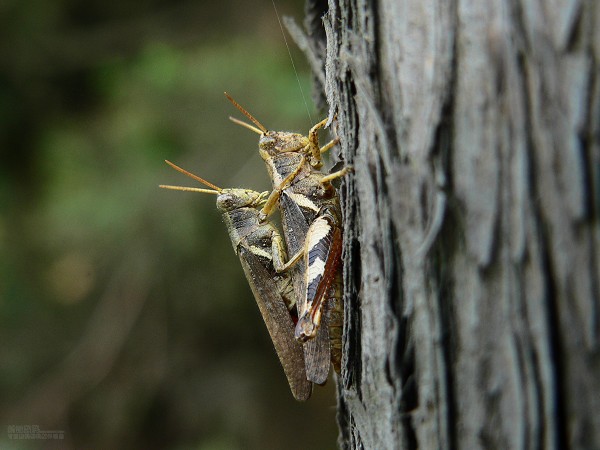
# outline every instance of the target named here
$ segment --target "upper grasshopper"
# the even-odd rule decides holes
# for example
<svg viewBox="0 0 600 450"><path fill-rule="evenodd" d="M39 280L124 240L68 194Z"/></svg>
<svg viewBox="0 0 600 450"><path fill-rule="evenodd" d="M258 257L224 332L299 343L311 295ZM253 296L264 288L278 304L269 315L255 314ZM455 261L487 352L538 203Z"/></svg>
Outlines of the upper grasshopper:
<svg viewBox="0 0 600 450"><path fill-rule="evenodd" d="M321 154L336 145L337 139L320 148L318 140L318 130L327 124L325 119L312 127L307 136L290 132L270 131L227 94L225 94L235 107L253 122L256 127L236 119L231 120L259 134L259 152L267 167L273 186L273 191L262 208L261 218L268 217L278 204L281 214L283 231L289 253L304 258L304 264L297 264L292 271L298 304L299 319L295 331L296 338L305 343L305 357L308 379L317 383L323 383L328 376L330 355L335 369L339 372L341 357L341 330L343 323L341 288L341 255L342 247L341 212L338 195L331 181L348 173L349 167L327 175L319 170L322 166ZM331 349L328 334L332 334Z"/></svg>
<svg viewBox="0 0 600 450"><path fill-rule="evenodd" d="M287 271L284 262L287 258L282 238L272 222L260 220L260 209L265 203L268 192L261 193L246 189L222 189L190 173L166 160L171 167L211 188L207 189L160 185L164 188L213 194L217 195L217 209L221 212L235 251L238 256L283 368L295 399L303 401L310 397L312 385L307 376L302 346L294 338L294 322L289 311L296 308L294 291L291 276Z"/></svg>

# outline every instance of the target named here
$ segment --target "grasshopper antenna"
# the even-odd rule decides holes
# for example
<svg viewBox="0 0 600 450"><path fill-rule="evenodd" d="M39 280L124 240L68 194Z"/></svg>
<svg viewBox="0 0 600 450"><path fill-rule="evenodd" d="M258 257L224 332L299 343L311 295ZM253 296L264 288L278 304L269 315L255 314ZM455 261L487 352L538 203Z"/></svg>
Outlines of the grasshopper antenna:
<svg viewBox="0 0 600 450"><path fill-rule="evenodd" d="M222 188L220 188L196 175L191 173L169 161L165 160L166 163L176 170L193 179L213 189L209 189L195 188L179 186L163 185L159 185L159 187L167 189L184 191L191 192L198 192L218 195L222 192Z"/></svg>
<svg viewBox="0 0 600 450"><path fill-rule="evenodd" d="M262 135L263 133L261 130L251 125L236 118L230 116L229 119L233 122L250 130L258 134Z"/></svg>
<svg viewBox="0 0 600 450"><path fill-rule="evenodd" d="M261 130L261 134L265 134L269 131L254 117L245 109L238 103L226 92L223 93L229 101L241 112L249 119ZM256 132L255 128L236 119L234 120L232 119L235 123L246 127Z"/></svg>

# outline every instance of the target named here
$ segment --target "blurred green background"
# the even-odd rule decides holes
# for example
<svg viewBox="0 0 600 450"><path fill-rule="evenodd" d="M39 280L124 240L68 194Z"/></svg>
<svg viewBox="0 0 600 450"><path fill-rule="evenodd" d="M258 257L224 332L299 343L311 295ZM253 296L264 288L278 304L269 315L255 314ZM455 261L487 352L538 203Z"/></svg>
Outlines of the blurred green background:
<svg viewBox="0 0 600 450"><path fill-rule="evenodd" d="M162 160L168 159L220 186L268 189L269 183L257 150L257 135L228 121L228 115L241 116L222 95L226 90L270 128L307 132L310 122L271 2L127 0L119 1L35 0L0 2L0 361L0 449L92 448L163 449L334 449L337 436L333 382L316 390L306 405L294 401L215 205L215 197L158 189L159 184L195 185L193 181L170 169ZM10 440L7 429L13 425L37 425L41 430L64 430L64 441ZM278 12L302 20L304 2L277 0ZM310 98L309 75L302 56L292 47L304 93Z"/></svg>

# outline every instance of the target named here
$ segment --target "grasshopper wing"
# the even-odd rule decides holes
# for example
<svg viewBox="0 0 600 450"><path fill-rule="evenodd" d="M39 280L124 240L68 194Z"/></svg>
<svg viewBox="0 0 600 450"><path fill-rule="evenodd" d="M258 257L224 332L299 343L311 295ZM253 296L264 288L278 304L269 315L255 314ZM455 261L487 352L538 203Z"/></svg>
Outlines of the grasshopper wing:
<svg viewBox="0 0 600 450"><path fill-rule="evenodd" d="M241 263L254 295L256 301L269 333L277 354L282 365L293 395L297 400L304 401L311 397L312 383L308 381L307 376L302 345L294 339L294 324L281 295L283 278L268 270L260 256L253 253L247 248L241 246L239 255Z"/></svg>

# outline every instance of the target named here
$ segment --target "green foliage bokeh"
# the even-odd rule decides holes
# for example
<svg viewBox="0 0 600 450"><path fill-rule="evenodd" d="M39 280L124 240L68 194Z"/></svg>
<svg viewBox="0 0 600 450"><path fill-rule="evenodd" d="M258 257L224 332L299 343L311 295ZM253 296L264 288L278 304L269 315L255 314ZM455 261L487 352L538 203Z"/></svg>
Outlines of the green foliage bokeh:
<svg viewBox="0 0 600 450"><path fill-rule="evenodd" d="M36 2L38 9L13 3L5 4L0 92L0 129L2 133L0 185L0 426L29 425L65 431L65 441L14 441L0 431L0 448L167 448L226 449L249 448L333 448L335 436L332 388L317 390L308 405L294 402L211 196L160 190L158 184L195 185L193 181L170 169L163 160L168 159L218 185L269 189L269 180L256 150L257 136L229 122L228 115L240 116L222 95L226 90L270 128L307 131L311 123L271 4L227 3L218 8L212 3L125 2L119 6L66 0L58 2ZM302 65L299 76L305 96L310 96L309 72ZM300 18L300 2L278 4ZM295 53L297 66L303 58Z"/></svg>

